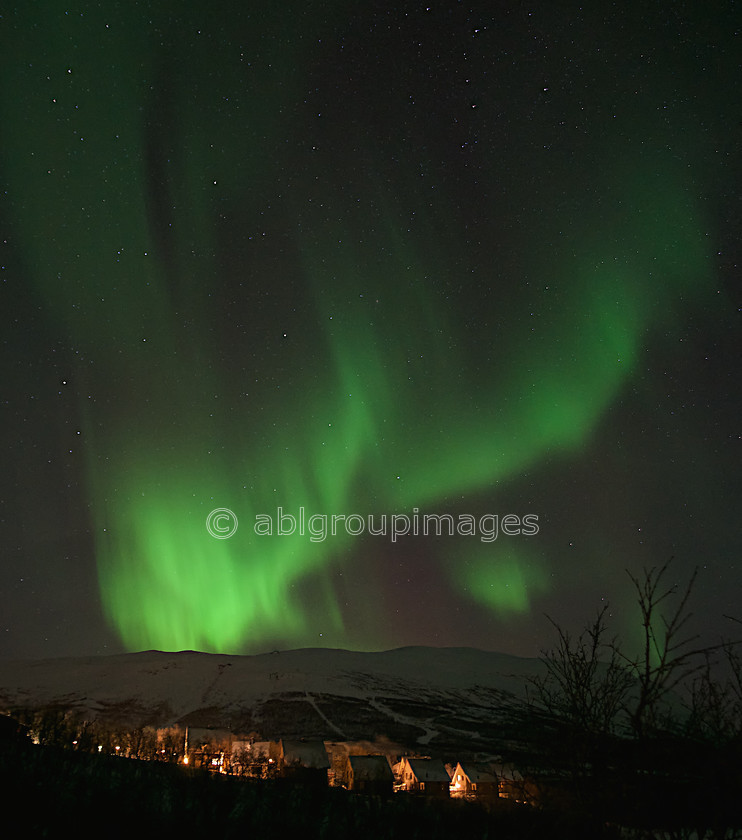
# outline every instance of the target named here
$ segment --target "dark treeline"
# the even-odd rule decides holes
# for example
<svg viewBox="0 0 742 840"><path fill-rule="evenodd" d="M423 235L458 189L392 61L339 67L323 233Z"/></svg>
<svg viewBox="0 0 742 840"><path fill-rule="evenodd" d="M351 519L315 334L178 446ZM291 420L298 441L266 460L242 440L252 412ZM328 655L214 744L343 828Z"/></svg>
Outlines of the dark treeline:
<svg viewBox="0 0 742 840"><path fill-rule="evenodd" d="M636 594L641 631L638 649L630 652L609 631L606 605L580 635L574 636L553 621L557 637L555 647L543 653L544 675L530 679L531 702L519 723L525 734L518 763L534 781L541 804L564 808L573 813L587 812L604 820L638 828L662 828L673 836L712 840L742 837L742 659L739 641L729 640L708 644L690 631L692 614L689 605L696 574L681 588L670 565L646 570L641 578L630 575ZM740 622L730 618L730 627L736 630Z"/></svg>
<svg viewBox="0 0 742 840"><path fill-rule="evenodd" d="M550 840L597 840L619 837L618 833L592 819L509 804L490 810L468 802L427 800L405 795L382 798L354 794L339 788L308 786L286 781L254 781L191 770L169 763L147 762L72 751L20 741L0 747L0 788L3 804L3 824L12 832L7 836L139 838L160 837L201 838L289 837L326 838L411 838L450 840L454 837L517 839L549 836Z"/></svg>
<svg viewBox="0 0 742 840"><path fill-rule="evenodd" d="M176 762L182 758L185 738L185 727L178 726L158 727L150 725L127 725L112 719L97 719L78 709L61 706L46 706L38 708L19 707L9 707L8 713L11 718L24 726L35 743L47 746L55 746L82 752L118 755L145 760L152 760Z"/></svg>

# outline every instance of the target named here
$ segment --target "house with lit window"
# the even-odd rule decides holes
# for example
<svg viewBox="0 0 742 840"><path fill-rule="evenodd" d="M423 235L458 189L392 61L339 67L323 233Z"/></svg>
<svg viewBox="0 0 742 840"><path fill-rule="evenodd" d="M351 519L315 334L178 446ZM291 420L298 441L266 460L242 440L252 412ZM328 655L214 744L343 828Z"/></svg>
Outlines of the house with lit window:
<svg viewBox="0 0 742 840"><path fill-rule="evenodd" d="M538 799L538 788L532 779L526 780L517 768L511 763L497 763L493 765L493 769L499 781L499 796L504 799L509 799L517 802L534 804Z"/></svg>
<svg viewBox="0 0 742 840"><path fill-rule="evenodd" d="M497 776L489 766L472 762L458 762L451 778L450 792L452 797L461 797L473 799L494 799L499 797L499 782Z"/></svg>
<svg viewBox="0 0 742 840"><path fill-rule="evenodd" d="M280 755L280 741L234 740L232 744L231 766L232 772L238 775L250 776L256 778L272 778L277 774Z"/></svg>
<svg viewBox="0 0 742 840"><path fill-rule="evenodd" d="M412 793L422 794L427 796L444 798L449 797L450 777L444 765L440 760L429 758L411 758L403 757L398 767L398 789Z"/></svg>
<svg viewBox="0 0 742 840"><path fill-rule="evenodd" d="M227 771L231 754L232 733L225 729L187 726L185 735L184 762L192 767L202 767L211 771L223 773Z"/></svg>

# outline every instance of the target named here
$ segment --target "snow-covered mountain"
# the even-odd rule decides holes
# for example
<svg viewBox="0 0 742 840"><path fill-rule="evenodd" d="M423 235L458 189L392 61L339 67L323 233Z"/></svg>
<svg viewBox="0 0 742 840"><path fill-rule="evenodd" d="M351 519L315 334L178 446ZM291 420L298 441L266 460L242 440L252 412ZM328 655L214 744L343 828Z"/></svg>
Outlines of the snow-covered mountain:
<svg viewBox="0 0 742 840"><path fill-rule="evenodd" d="M248 656L234 656L187 651L174 653L151 651L113 656L0 662L0 706L6 709L47 707L68 708L126 726L183 724L227 728L234 732L254 732L265 738L312 738L363 740L384 737L399 743L445 749L447 745L468 746L473 750L490 749L506 737L512 711L522 705L528 676L542 670L540 661L468 648L407 647L383 652L356 652L332 649L305 649Z"/></svg>

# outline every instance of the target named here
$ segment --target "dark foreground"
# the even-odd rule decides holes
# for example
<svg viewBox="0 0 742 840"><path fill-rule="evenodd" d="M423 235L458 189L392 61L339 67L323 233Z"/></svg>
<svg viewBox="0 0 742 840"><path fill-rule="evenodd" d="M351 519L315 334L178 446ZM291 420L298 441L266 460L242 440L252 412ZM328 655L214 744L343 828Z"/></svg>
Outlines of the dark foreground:
<svg viewBox="0 0 742 840"><path fill-rule="evenodd" d="M313 787L282 781L252 781L189 770L178 765L72 752L52 747L21 743L3 745L0 749L0 800L3 804L3 835L39 838L56 836L123 838L163 837L196 838L296 837L353 840L361 838L417 838L449 840L454 837L516 839L533 837L571 840L611 838L619 834L586 817L569 816L506 803L489 811L475 804L461 801L430 801L399 793L386 799L349 793L341 788Z"/></svg>

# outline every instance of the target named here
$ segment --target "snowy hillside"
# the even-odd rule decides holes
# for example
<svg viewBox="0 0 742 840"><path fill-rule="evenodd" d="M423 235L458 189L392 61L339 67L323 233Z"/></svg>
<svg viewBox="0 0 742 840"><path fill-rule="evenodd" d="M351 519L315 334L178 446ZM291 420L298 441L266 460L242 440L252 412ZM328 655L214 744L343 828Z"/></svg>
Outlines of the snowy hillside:
<svg viewBox="0 0 742 840"><path fill-rule="evenodd" d="M61 706L128 726L185 724L228 728L235 732L255 732L265 738L314 738L358 740L385 737L397 742L443 749L449 743L469 744L472 749L485 749L504 737L509 712L521 704L528 675L540 671L539 661L467 648L408 647L377 653L324 649L306 649L249 656L234 656L189 652L169 653L152 651L114 656L31 661L0 662L0 704L4 709Z"/></svg>

